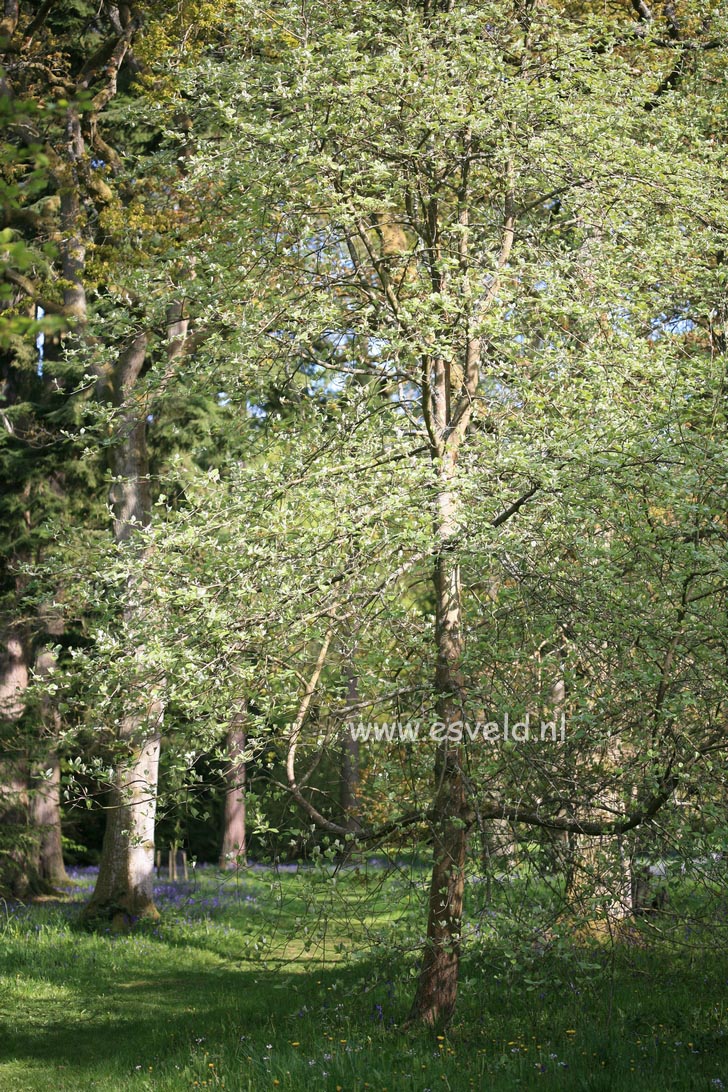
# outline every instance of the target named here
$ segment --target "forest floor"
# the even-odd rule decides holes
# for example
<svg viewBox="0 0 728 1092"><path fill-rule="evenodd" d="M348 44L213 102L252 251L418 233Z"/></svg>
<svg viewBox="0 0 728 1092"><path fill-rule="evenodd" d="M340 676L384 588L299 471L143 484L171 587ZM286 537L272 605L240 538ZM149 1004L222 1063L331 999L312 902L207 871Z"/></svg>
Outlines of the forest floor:
<svg viewBox="0 0 728 1092"><path fill-rule="evenodd" d="M460 1001L454 1022L441 1034L404 1029L416 971L426 873L401 866L390 870L364 864L337 873L329 865L299 873L260 868L227 875L210 868L193 869L189 883L160 882L155 893L162 920L130 933L87 933L76 925L77 912L93 886L93 870L76 870L63 897L25 905L0 903L0 1088L5 1092L136 1092L192 1089L263 1090L274 1089L319 1092L531 1089L630 1092L728 1089L728 952L725 945L725 909L706 929L668 912L659 923L625 938L583 939L583 934L546 920L535 891L517 883L496 885L495 893L471 883Z"/></svg>

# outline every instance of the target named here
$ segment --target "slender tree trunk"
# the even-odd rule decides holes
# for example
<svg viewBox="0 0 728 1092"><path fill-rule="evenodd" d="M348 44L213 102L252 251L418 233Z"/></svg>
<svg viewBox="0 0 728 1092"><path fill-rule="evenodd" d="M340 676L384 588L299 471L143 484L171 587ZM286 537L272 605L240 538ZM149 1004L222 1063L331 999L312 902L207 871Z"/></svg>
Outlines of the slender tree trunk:
<svg viewBox="0 0 728 1092"><path fill-rule="evenodd" d="M224 773L226 787L223 826L223 834L219 865L221 869L231 870L247 865L246 850L246 806L245 797L246 767L244 757L246 738L244 726L245 713L241 712L235 719L227 734L226 749L228 761Z"/></svg>
<svg viewBox="0 0 728 1092"><path fill-rule="evenodd" d="M633 883L631 865L623 840L615 835L601 837L579 838L576 842L572 867L572 880L569 892L569 906L583 916L588 923L598 930L603 927L610 929L618 927L633 914Z"/></svg>
<svg viewBox="0 0 728 1092"><path fill-rule="evenodd" d="M455 500L447 484L439 499L439 520L437 531L439 550L435 566L437 666L436 671L437 715L445 729L446 737L438 746L435 768L436 794L433 812L433 868L429 893L427 935L417 988L409 1019L433 1027L446 1023L452 1016L456 1002L458 983L467 842L466 796L462 765L462 744L447 739L447 729L464 719L463 702L460 569L454 550L455 524Z"/></svg>
<svg viewBox="0 0 728 1092"><path fill-rule="evenodd" d="M359 802L359 741L352 735L350 722L347 718L340 740L340 802L346 828L353 833L360 829ZM347 705L352 711L359 698L358 679L352 663L348 663L347 672Z"/></svg>

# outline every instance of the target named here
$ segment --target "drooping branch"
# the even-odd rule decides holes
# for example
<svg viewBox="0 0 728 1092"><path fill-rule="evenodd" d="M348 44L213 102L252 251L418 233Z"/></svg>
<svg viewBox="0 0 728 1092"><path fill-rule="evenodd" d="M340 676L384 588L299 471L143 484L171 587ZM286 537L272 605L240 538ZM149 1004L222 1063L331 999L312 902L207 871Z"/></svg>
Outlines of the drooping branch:
<svg viewBox="0 0 728 1092"><path fill-rule="evenodd" d="M295 800L318 826L338 834L346 834L346 829L325 819L302 794L297 782L295 770L295 759L303 725L314 693L324 666L333 634L333 627L329 627L323 641L311 676L306 686L295 718L289 732L286 762L286 773L288 789Z"/></svg>
<svg viewBox="0 0 728 1092"><path fill-rule="evenodd" d="M506 804L489 806L479 809L479 814L482 819L502 819L517 823L563 832L591 836L614 836L623 834L651 820L668 801L678 782L678 777L672 773L672 764L669 764L661 780L661 789L651 796L648 802L641 808L613 821L580 820L574 817L554 816L542 816L536 811L527 811L515 806Z"/></svg>

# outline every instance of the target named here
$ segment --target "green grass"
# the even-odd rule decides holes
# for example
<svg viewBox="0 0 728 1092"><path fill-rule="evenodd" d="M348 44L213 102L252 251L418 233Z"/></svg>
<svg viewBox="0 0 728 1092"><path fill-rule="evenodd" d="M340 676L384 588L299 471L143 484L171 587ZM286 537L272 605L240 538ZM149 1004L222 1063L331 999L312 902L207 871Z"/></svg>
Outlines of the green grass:
<svg viewBox="0 0 728 1092"><path fill-rule="evenodd" d="M698 935L673 927L669 941L652 938L638 945L578 945L556 931L539 931L532 919L519 926L512 906L478 907L478 888L470 889L470 919L477 923L468 942L458 1014L445 1036L402 1030L413 987L424 875L360 871L343 876L334 887L324 872L285 876L252 872L237 880L206 870L188 887L162 891L163 923L136 935L88 934L76 928L73 917L91 882L79 882L67 904L42 903L14 912L0 910L0 1088L5 1092L225 1089L363 1090L576 1089L592 1092L653 1092L664 1089L728 1090L728 957L711 931Z"/></svg>

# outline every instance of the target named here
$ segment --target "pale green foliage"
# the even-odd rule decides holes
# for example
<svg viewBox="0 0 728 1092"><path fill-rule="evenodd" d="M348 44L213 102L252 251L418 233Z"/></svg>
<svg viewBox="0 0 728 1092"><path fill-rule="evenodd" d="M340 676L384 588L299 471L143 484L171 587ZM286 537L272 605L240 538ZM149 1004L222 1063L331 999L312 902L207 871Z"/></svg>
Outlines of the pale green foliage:
<svg viewBox="0 0 728 1092"><path fill-rule="evenodd" d="M458 552L463 564L468 715L553 714L552 686L565 680L568 741L556 747L470 748L472 796L554 816L564 809L611 817L669 784L683 793L722 793L721 772L703 778L724 736L726 646L724 264L727 226L724 180L717 169L722 113L710 118L724 51L695 48L676 88L658 93L675 56L652 27L640 37L629 4L606 16L549 4L532 5L527 23L507 4L464 3L424 19L422 5L347 1L336 5L239 3L224 42L181 77L197 140L179 184L187 202L200 204L186 287L193 320L208 334L197 357L198 382L231 398L239 419L234 456L221 475L184 477L184 503L158 507L143 563L153 627L143 636L150 680L165 680L170 702L187 711L180 751L210 747L242 696L258 709L251 751L284 737L327 629L335 629L335 647L319 684L309 742L314 750L334 736L343 716L343 660L355 652L363 701L408 691L391 709L431 718L434 657L429 580L438 467L427 422L426 358L447 360L458 396L467 344L480 336L480 383L457 465ZM105 665L93 701L105 719L130 670L138 634L99 635L92 661ZM391 766L378 770L383 798L403 808L427 791L432 744L407 757L408 781ZM515 213L514 248L495 283L507 208ZM700 43L699 9L686 6L682 21ZM716 11L710 34L724 30Z"/></svg>

